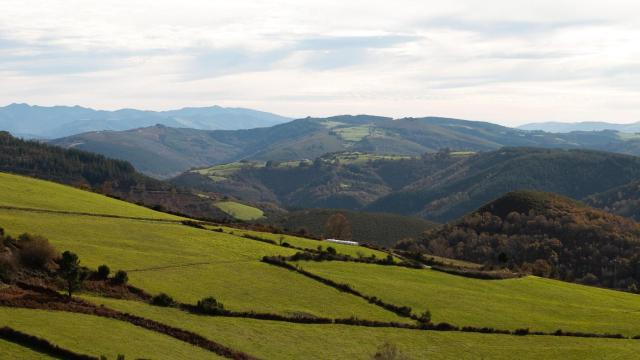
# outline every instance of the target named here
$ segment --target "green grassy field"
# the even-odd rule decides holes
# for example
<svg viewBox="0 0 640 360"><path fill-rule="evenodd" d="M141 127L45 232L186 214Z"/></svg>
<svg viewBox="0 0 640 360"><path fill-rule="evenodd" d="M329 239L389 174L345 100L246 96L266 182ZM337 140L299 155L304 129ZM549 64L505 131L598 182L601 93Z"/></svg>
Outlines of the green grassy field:
<svg viewBox="0 0 640 360"><path fill-rule="evenodd" d="M9 206L50 210L115 215L129 217L139 217L176 220L182 218L172 215L163 213L98 194L46 181L15 175L0 172L0 206Z"/></svg>
<svg viewBox="0 0 640 360"><path fill-rule="evenodd" d="M420 270L392 267L334 262L303 262L302 268L319 275L341 282L350 284L367 295L375 295L388 302L412 307L417 314L429 308L435 322L448 322L456 325L487 326L504 329L527 328L544 331L566 330L605 333L620 333L631 336L640 335L640 296L633 294L534 277L503 280L480 280L451 275L431 270Z"/></svg>
<svg viewBox="0 0 640 360"><path fill-rule="evenodd" d="M215 206L221 209L221 210L237 219L241 220L246 221L256 220L264 217L264 212L260 209L239 203L231 201L215 202Z"/></svg>
<svg viewBox="0 0 640 360"><path fill-rule="evenodd" d="M361 299L348 295L292 272L259 262L264 255L293 255L296 251L227 234L198 229L182 225L139 220L34 213L0 209L0 225L11 234L29 232L46 235L58 250L71 250L79 254L82 263L93 268L105 263L113 269L128 270L131 283L152 293L166 292L179 301L193 303L207 296L215 296L232 310L244 311L275 312L285 314L300 312L334 318L341 318L356 315L362 318L389 320L400 320L396 315L372 305Z"/></svg>
<svg viewBox="0 0 640 360"><path fill-rule="evenodd" d="M424 331L383 328L372 328L338 325L308 325L237 318L214 317L193 315L176 309L155 307L140 302L98 298L87 298L115 309L134 314L175 326L180 326L227 345L266 359L369 359L379 345L385 342L393 343L412 359L611 359L633 358L640 349L640 340L587 339L547 336L531 336L489 335L468 333Z"/></svg>
<svg viewBox="0 0 640 360"><path fill-rule="evenodd" d="M17 344L0 339L0 359L9 359L32 360L42 360L55 359L55 358L35 351Z"/></svg>
<svg viewBox="0 0 640 360"><path fill-rule="evenodd" d="M40 337L69 350L89 355L97 356L104 355L111 359L115 359L118 354L124 354L127 359L145 358L158 359L222 359L215 354L163 334L144 329L122 321L81 314L28 309L21 309L0 307L0 323L29 334Z"/></svg>
<svg viewBox="0 0 640 360"><path fill-rule="evenodd" d="M315 250L321 245L324 250L328 247L333 247L339 253L356 257L360 254L367 257L373 255L380 259L386 258L387 253L380 251L364 247L339 244L287 235L279 234L266 233L249 230L239 229L226 227L208 226L210 228L221 228L227 233L232 232L237 235L241 236L245 234L275 241L277 244L281 240L288 243L293 246L306 249Z"/></svg>
<svg viewBox="0 0 640 360"><path fill-rule="evenodd" d="M343 139L347 141L356 142L361 140L368 136L384 136L384 131L376 128L372 126L364 125L363 126L343 127L338 127L331 129L336 133Z"/></svg>
<svg viewBox="0 0 640 360"><path fill-rule="evenodd" d="M266 163L262 162L251 161L253 162L236 162L224 164L217 165L205 168L197 169L191 171L207 176L214 181L222 181L226 180L229 176L238 171L242 169L247 167L254 168L264 167Z"/></svg>

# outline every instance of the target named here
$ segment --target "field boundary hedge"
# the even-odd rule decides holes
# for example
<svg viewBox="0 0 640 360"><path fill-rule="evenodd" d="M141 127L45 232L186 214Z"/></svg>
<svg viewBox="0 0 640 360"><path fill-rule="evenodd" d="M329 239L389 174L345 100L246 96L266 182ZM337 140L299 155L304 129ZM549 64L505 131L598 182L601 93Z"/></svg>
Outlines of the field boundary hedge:
<svg viewBox="0 0 640 360"><path fill-rule="evenodd" d="M7 326L0 328L0 338L13 343L30 349L37 352L59 358L71 360L97 360L100 358L96 357L77 353L54 344L45 339L21 332Z"/></svg>

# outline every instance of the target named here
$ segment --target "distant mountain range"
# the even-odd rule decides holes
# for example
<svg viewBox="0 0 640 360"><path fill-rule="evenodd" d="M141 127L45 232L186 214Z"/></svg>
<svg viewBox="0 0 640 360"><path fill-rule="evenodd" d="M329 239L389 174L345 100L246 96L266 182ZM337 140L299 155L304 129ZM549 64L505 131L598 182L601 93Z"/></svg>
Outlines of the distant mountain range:
<svg viewBox="0 0 640 360"><path fill-rule="evenodd" d="M52 141L56 146L73 147L129 161L139 170L154 177L165 178L177 175L187 169L243 160L272 160L279 161L311 159L333 152L356 151L374 154L390 154L416 156L446 148L458 151L487 151L509 146L576 148L588 148L640 155L640 137L611 131L558 134L526 131L484 122L432 117L395 119L383 117L361 115L357 116L338 116L326 118L305 118L266 128L229 131L218 130L212 131L155 126L127 131L105 131L80 134Z"/></svg>
<svg viewBox="0 0 640 360"><path fill-rule="evenodd" d="M265 112L240 108L226 108L217 106L184 108L179 110L161 111L147 111L132 109L123 109L115 111L96 110L77 106L55 106L51 107L33 106L25 104L12 104L0 108L0 130L8 131L17 136L31 138L52 139L87 132L104 130L121 131L150 126L158 124L179 128L189 128L207 130L223 129L228 130L244 129L271 126L289 121L289 118Z"/></svg>
<svg viewBox="0 0 640 360"><path fill-rule="evenodd" d="M589 150L573 150L506 147L500 150L476 153L442 152L412 158L375 156L359 153L343 153L327 155L313 162L258 163L252 162L229 164L188 172L172 180L173 184L232 196L251 202L271 202L286 208L337 208L415 216L438 222L451 221L508 192L527 189L555 192L578 200L592 196L600 201L592 203L599 207L625 211L616 193L603 197L598 195L640 180L640 157Z"/></svg>
<svg viewBox="0 0 640 360"><path fill-rule="evenodd" d="M556 133L565 133L577 131L595 131L612 130L622 132L629 132L631 133L640 132L640 122L638 122L627 124L621 124L602 122L579 122L575 123L553 122L541 122L539 123L530 123L517 127L520 129L533 131L537 130Z"/></svg>

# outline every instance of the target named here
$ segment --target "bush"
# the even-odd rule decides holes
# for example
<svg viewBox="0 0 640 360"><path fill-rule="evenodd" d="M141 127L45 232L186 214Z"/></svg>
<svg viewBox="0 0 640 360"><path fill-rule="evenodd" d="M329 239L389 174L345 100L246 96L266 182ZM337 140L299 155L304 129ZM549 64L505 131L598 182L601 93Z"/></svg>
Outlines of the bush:
<svg viewBox="0 0 640 360"><path fill-rule="evenodd" d="M328 248L327 246L326 252L328 252L328 253L333 255L337 254L337 253L336 249L330 246Z"/></svg>
<svg viewBox="0 0 640 360"><path fill-rule="evenodd" d="M22 264L28 267L35 268L43 268L53 260L56 258L56 252L54 248L47 239L41 236L28 234L24 233L18 238L17 245L19 249L19 258Z"/></svg>
<svg viewBox="0 0 640 360"><path fill-rule="evenodd" d="M396 345L388 343L385 343L379 347L378 347L377 351L372 357L373 360L408 360L409 358L398 349Z"/></svg>
<svg viewBox="0 0 640 360"><path fill-rule="evenodd" d="M127 284L128 280L128 275L125 271L121 270L118 270L115 274L113 280L114 283L123 285Z"/></svg>
<svg viewBox="0 0 640 360"><path fill-rule="evenodd" d="M153 305L165 307L169 307L174 305L175 303L174 299L168 295L164 293L160 293L152 298L151 303Z"/></svg>
<svg viewBox="0 0 640 360"><path fill-rule="evenodd" d="M431 322L431 314L429 310L426 310L426 311L422 313L418 319L419 322L427 324Z"/></svg>
<svg viewBox="0 0 640 360"><path fill-rule="evenodd" d="M220 313L224 311L224 307L222 303L218 302L215 298L211 297L207 297L197 302L197 308L199 312L210 314L216 314Z"/></svg>
<svg viewBox="0 0 640 360"><path fill-rule="evenodd" d="M105 280L109 277L110 273L110 269L107 265L103 264L98 267L96 274L96 276L98 279Z"/></svg>
<svg viewBox="0 0 640 360"><path fill-rule="evenodd" d="M16 261L14 255L9 252L0 255L0 281L9 282L12 278L16 270Z"/></svg>

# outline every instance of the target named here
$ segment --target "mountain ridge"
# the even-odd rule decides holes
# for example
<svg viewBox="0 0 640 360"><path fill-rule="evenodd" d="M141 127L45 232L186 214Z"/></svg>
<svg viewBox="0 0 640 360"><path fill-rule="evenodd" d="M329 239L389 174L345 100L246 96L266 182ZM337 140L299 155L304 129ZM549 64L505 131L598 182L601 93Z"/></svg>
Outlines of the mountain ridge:
<svg viewBox="0 0 640 360"><path fill-rule="evenodd" d="M289 121L289 118L267 112L243 108L232 107L226 108L215 105L207 107L187 107L174 110L160 111L142 110L127 108L112 111L106 110L97 110L77 105L73 106L43 106L13 103L4 107L0 107L0 130L5 130L17 135L21 134L27 137L44 138L55 138L93 131L110 130L121 131L159 124L167 126L191 128L211 130L216 129L238 129L271 126Z"/></svg>

